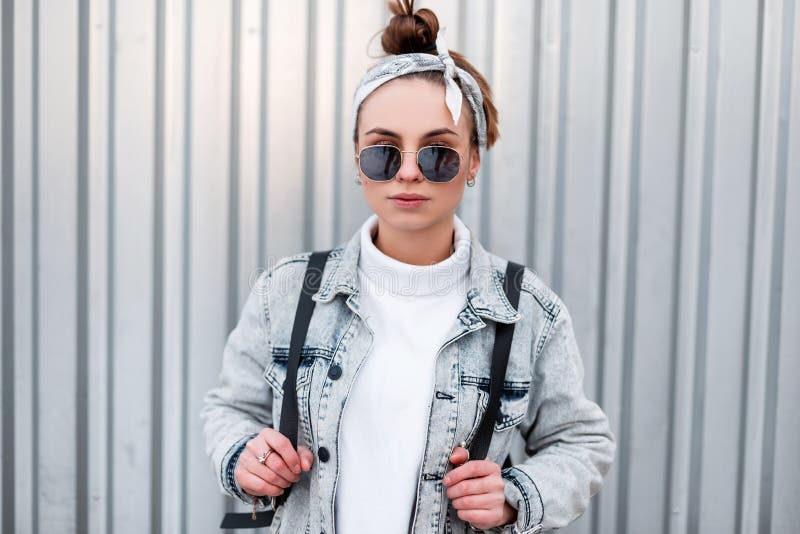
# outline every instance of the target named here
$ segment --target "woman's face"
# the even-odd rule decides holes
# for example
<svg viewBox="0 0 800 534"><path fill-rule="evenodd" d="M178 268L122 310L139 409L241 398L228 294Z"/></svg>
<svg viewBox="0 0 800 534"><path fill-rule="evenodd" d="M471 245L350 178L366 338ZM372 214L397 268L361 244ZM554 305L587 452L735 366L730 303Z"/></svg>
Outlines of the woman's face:
<svg viewBox="0 0 800 534"><path fill-rule="evenodd" d="M356 155L365 146L390 143L404 151L415 151L427 145L445 145L461 153L461 166L458 173L451 181L444 183L429 183L420 172L414 153L403 153L402 164L395 178L387 182L370 181L358 168L366 201L382 221L400 230L410 231L423 229L451 219L462 196L466 180L477 173L480 164L478 149L469 147L472 128L470 111L466 100L462 98L462 109L458 125L454 125L451 115L445 103L445 87L425 80L397 78L379 87L364 100L359 116ZM398 204L392 197L402 193L418 194L426 197L419 206L407 207Z"/></svg>

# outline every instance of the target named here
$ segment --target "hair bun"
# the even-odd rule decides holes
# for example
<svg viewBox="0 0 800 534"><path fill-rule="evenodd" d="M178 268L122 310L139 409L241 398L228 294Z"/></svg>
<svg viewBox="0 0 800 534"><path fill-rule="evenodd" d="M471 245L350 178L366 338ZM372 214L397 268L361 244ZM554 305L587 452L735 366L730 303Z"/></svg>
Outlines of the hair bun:
<svg viewBox="0 0 800 534"><path fill-rule="evenodd" d="M402 54L422 51L434 47L439 29L438 19L434 12L426 8L414 12L414 0L397 0L389 3L389 9L393 16L384 30L381 39L381 46L387 54Z"/></svg>

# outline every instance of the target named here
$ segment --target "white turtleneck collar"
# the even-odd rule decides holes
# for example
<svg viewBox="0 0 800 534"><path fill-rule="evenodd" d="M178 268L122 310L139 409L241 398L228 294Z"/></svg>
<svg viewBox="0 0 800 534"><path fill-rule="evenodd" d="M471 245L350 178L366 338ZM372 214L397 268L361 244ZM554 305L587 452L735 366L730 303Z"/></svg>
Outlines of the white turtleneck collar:
<svg viewBox="0 0 800 534"><path fill-rule="evenodd" d="M414 265L399 261L385 254L374 245L373 238L377 230L378 220L377 214L371 214L362 225L360 232L360 254L358 264L359 276L367 282L369 287L362 287L362 292L371 289L388 292L397 297L416 297L428 295L443 295L455 291L465 294L470 260L470 231L460 218L454 213L454 251L448 258L431 265Z"/></svg>

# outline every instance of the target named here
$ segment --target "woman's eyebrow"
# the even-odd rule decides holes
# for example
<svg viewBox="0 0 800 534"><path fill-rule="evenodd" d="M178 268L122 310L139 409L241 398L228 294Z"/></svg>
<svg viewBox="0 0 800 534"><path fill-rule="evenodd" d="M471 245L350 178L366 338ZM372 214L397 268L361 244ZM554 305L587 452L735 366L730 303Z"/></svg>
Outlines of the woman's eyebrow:
<svg viewBox="0 0 800 534"><path fill-rule="evenodd" d="M395 138L399 140L401 136L397 133L380 127L377 127L365 132L365 136L366 135L373 133L386 136ZM447 128L440 128L428 132L420 137L424 139L428 138L443 134L450 134L458 136L460 135L456 132Z"/></svg>

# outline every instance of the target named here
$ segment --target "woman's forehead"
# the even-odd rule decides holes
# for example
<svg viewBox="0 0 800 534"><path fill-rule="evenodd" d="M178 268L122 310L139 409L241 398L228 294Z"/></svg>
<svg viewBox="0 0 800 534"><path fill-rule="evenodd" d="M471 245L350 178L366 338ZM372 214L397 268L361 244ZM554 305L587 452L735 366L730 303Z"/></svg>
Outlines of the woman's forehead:
<svg viewBox="0 0 800 534"><path fill-rule="evenodd" d="M468 120L468 112L462 99L462 112L457 126L453 124L452 116L445 102L445 88L441 85L421 79L407 79L397 78L379 87L364 100L359 116L359 129L361 135L377 128L394 131L404 137L417 137L434 130L446 128L456 132L459 137L468 136L469 129Z"/></svg>

